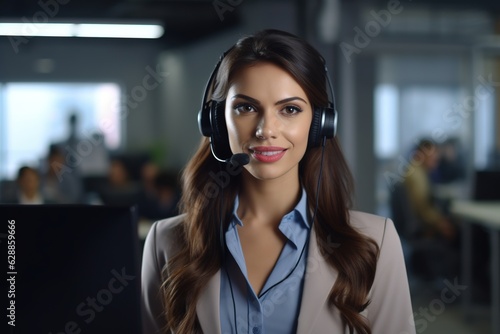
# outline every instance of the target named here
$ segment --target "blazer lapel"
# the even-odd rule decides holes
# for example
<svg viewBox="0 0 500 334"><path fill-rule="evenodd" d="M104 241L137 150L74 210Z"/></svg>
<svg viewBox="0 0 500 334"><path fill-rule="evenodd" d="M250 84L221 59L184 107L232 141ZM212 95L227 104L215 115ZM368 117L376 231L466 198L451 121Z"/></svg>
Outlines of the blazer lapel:
<svg viewBox="0 0 500 334"><path fill-rule="evenodd" d="M209 334L221 333L220 316L220 269L216 274L212 276L204 290L202 291L196 306L197 314L201 327L204 333L211 333Z"/></svg>
<svg viewBox="0 0 500 334"><path fill-rule="evenodd" d="M314 228L312 228L308 250L308 254L302 299L298 321L297 334L305 334L309 333L319 314L321 309L325 306L330 291L337 278L338 272L327 263L318 248L316 234Z"/></svg>

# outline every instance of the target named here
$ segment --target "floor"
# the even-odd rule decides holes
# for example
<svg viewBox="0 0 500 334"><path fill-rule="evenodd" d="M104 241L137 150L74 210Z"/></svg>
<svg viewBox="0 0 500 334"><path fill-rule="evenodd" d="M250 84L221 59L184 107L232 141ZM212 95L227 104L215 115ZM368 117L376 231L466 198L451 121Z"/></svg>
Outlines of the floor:
<svg viewBox="0 0 500 334"><path fill-rule="evenodd" d="M433 284L411 281L410 286L412 297L414 316L417 333L434 334L487 334L491 333L491 310L488 302L484 302L479 304L475 304L471 311L470 319L465 318L462 305L462 300L459 295L454 296L446 290L448 294L442 294L443 290L448 286L454 283L449 281L447 286L444 280L441 282L437 282Z"/></svg>

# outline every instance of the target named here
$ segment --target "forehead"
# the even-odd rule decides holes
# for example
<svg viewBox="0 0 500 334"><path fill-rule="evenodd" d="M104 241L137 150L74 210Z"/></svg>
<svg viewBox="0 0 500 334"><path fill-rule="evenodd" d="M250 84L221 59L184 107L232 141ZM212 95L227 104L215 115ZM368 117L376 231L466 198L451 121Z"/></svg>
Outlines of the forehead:
<svg viewBox="0 0 500 334"><path fill-rule="evenodd" d="M240 93L244 91L248 93L261 93L265 91L270 94L272 93L289 94L299 95L305 98L307 97L305 92L300 85L291 74L282 68L270 62L261 62L244 67L235 72L229 86L229 93L234 92Z"/></svg>

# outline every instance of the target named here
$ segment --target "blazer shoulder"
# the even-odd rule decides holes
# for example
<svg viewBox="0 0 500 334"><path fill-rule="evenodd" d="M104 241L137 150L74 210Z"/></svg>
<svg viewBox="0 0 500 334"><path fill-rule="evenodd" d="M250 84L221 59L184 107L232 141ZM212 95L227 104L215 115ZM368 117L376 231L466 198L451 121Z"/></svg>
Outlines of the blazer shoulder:
<svg viewBox="0 0 500 334"><path fill-rule="evenodd" d="M355 229L373 239L381 247L383 243L386 232L388 226L391 226L392 222L389 218L363 212L355 211L350 211L350 223Z"/></svg>
<svg viewBox="0 0 500 334"><path fill-rule="evenodd" d="M159 266L162 267L167 263L169 258L174 254L175 254L179 246L178 244L180 240L179 235L179 228L182 224L184 220L185 214L157 221L153 224L146 238L145 248L148 248L154 255L154 257Z"/></svg>
<svg viewBox="0 0 500 334"><path fill-rule="evenodd" d="M176 232L178 226L181 225L185 217L185 213L177 216L156 221L153 225L152 230L154 227L157 238L161 238L166 239L171 239Z"/></svg>

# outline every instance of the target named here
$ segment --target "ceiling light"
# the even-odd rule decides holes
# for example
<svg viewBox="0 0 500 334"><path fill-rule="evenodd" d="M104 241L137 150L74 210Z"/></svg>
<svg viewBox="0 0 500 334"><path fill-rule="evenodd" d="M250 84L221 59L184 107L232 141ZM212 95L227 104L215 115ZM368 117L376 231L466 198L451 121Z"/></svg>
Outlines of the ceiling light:
<svg viewBox="0 0 500 334"><path fill-rule="evenodd" d="M153 39L161 37L164 32L163 26L156 24L106 24L84 23L0 23L0 36L21 36L60 37L78 37L101 38L130 38Z"/></svg>
<svg viewBox="0 0 500 334"><path fill-rule="evenodd" d="M77 37L87 37L110 38L144 38L153 39L161 37L164 31L162 26L158 25L149 25L127 24L77 24L75 35Z"/></svg>

